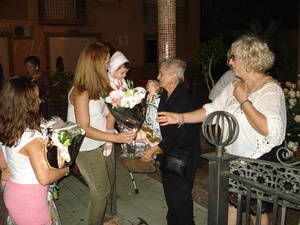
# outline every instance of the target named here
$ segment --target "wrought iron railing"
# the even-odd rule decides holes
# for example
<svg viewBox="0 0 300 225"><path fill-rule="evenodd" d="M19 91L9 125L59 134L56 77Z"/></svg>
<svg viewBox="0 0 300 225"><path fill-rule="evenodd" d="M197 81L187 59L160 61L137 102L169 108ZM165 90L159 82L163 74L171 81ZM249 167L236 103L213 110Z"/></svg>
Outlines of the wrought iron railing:
<svg viewBox="0 0 300 225"><path fill-rule="evenodd" d="M272 203L272 225L278 224L283 225L285 224L287 213L287 208L292 208L300 211L300 167L297 167L298 163L289 164L289 163L280 164L261 160L244 158L223 153L225 146L233 142L238 134L238 126L234 117L228 113L222 111L213 113L207 117L202 126L203 133L210 143L216 145L216 153L210 153L201 156L209 160L209 176L208 193L209 197L208 208L208 225L227 225L228 217L228 199L229 193L235 193L237 197L237 225L246 224L250 224L250 218L251 212L250 210L251 202L255 201L256 209L256 225L260 225L263 202L267 202ZM290 161L285 156L285 162ZM282 159L284 157L277 155ZM279 155L282 148L278 152Z"/></svg>

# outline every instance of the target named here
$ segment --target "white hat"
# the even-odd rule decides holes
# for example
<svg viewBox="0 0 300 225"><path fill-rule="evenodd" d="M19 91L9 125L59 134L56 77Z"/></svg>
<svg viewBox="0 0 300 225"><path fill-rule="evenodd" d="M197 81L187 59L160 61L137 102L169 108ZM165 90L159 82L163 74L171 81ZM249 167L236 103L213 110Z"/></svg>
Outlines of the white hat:
<svg viewBox="0 0 300 225"><path fill-rule="evenodd" d="M129 62L129 61L122 52L118 51L116 52L111 56L109 64L108 69L109 74L111 75L122 65L127 62Z"/></svg>

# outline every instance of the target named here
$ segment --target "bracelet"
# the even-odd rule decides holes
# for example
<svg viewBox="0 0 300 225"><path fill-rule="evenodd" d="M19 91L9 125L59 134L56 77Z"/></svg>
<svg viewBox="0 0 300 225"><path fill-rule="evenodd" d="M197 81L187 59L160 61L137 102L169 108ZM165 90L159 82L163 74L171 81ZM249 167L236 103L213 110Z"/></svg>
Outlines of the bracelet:
<svg viewBox="0 0 300 225"><path fill-rule="evenodd" d="M65 167L67 168L67 173L66 171L65 176L68 176L70 172L70 168L69 167Z"/></svg>
<svg viewBox="0 0 300 225"><path fill-rule="evenodd" d="M240 103L240 107L242 107L243 104L247 102L249 102L251 104L253 103L248 99L245 100Z"/></svg>
<svg viewBox="0 0 300 225"><path fill-rule="evenodd" d="M180 128L184 123L184 113L180 114L178 115L180 115L180 119L178 124L178 128Z"/></svg>

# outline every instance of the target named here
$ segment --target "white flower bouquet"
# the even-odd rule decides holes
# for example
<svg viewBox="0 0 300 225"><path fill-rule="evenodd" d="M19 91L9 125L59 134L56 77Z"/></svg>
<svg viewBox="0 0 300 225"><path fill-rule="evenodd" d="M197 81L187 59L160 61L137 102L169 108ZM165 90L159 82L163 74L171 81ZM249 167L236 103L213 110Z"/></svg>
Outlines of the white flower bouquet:
<svg viewBox="0 0 300 225"><path fill-rule="evenodd" d="M57 117L53 117L49 121L43 120L41 124L42 132L45 138L49 139L47 146L48 151L47 154L48 160L51 166L58 167L57 162L57 151L60 151L60 155L64 158L66 162L66 166L73 164L77 156L85 135L85 132L78 124L70 122L64 122L61 118Z"/></svg>
<svg viewBox="0 0 300 225"><path fill-rule="evenodd" d="M146 91L143 87L137 87L133 88L132 82L128 81L128 89L122 90L114 90L110 92L108 96L104 98L110 111L115 118L120 131L125 131L133 129L137 131L141 128L145 118L145 106L144 102ZM123 151L125 152L121 155L125 157L130 156L134 157L135 156L139 156L137 152L143 151L146 145L142 143L140 144L135 141L128 144L122 144Z"/></svg>

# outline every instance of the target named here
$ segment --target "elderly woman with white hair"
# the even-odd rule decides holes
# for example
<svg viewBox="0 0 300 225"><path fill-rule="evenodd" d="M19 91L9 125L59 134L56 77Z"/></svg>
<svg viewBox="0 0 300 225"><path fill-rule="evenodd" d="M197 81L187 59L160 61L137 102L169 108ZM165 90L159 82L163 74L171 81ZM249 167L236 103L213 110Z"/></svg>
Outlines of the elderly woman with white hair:
<svg viewBox="0 0 300 225"><path fill-rule="evenodd" d="M274 54L269 50L268 45L253 35L244 35L233 42L228 53L228 62L231 66L233 72L240 79L228 84L223 91L212 103L206 104L200 109L187 113L181 113L159 112L158 122L163 126L172 124L193 123L202 122L209 113L222 110L230 113L234 115L238 122L240 129L239 135L234 143L226 147L226 152L234 155L256 159L260 159L271 160L275 154L274 148L282 143L285 137L286 123L286 112L284 95L282 90L277 81L275 80L265 72L272 67L274 60ZM236 211L234 199L230 199L228 224L232 225L236 223ZM261 224L264 225L269 225L268 208L263 206ZM250 212L255 216L255 204Z"/></svg>
<svg viewBox="0 0 300 225"><path fill-rule="evenodd" d="M161 127L162 140L158 145L151 148L145 152L143 159L150 160L153 155L162 151L161 162L161 170L163 187L168 208L167 217L168 225L194 225L193 214L192 188L195 175L197 168L200 150L199 131L199 127L195 124L182 124L178 125L170 125ZM161 63L158 78L161 86L164 90L161 96L158 111L169 111L179 113L185 113L196 109L191 96L184 84L184 74L186 66L185 62L175 58L165 60Z"/></svg>

